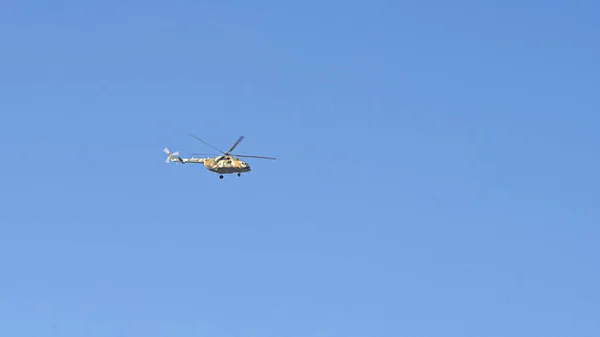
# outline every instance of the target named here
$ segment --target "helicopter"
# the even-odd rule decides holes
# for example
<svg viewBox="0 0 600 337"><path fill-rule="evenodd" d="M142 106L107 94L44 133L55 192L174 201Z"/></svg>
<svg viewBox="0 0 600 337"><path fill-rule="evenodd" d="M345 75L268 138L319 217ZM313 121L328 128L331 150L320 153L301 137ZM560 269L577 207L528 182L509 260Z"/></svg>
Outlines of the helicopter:
<svg viewBox="0 0 600 337"><path fill-rule="evenodd" d="M210 171L219 174L219 179L223 179L225 174L235 174L239 177L243 173L251 172L251 167L247 162L240 159L239 157L275 160L276 158L270 157L234 154L231 153L245 137L241 135L228 151L225 152L208 143L192 134L188 135L216 150L221 153L220 155L192 153L192 155L204 155L215 156L213 157L195 157L183 158L179 156L179 151L171 153L167 147L163 151L168 155L165 161L166 165L170 162L177 162L183 164L191 163L202 164Z"/></svg>

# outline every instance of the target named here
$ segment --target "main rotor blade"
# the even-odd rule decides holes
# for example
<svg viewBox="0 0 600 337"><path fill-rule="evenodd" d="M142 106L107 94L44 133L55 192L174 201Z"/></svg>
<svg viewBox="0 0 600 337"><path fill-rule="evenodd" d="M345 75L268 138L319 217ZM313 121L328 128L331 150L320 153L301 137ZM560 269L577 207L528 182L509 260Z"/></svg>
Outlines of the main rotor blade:
<svg viewBox="0 0 600 337"><path fill-rule="evenodd" d="M240 136L236 142L235 141L234 145L226 152L229 153L234 150L237 145L244 139L244 136Z"/></svg>
<svg viewBox="0 0 600 337"><path fill-rule="evenodd" d="M190 153L190 155L200 155L215 156L220 156L219 154L203 153Z"/></svg>
<svg viewBox="0 0 600 337"><path fill-rule="evenodd" d="M201 139L190 133L189 134L189 135L197 140L198 140L212 148L222 153L226 153L221 150L206 142Z"/></svg>
<svg viewBox="0 0 600 337"><path fill-rule="evenodd" d="M264 159L276 160L277 159L272 157L256 156L248 155L232 154L232 156L239 157L255 158Z"/></svg>

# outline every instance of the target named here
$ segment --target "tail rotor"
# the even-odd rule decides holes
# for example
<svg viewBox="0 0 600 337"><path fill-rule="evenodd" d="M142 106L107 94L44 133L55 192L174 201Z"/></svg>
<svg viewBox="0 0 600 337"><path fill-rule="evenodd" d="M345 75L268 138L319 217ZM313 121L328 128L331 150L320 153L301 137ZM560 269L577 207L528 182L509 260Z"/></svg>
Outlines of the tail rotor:
<svg viewBox="0 0 600 337"><path fill-rule="evenodd" d="M176 161L175 157L179 156L179 151L177 151L173 153L170 152L168 148L164 148L163 152L164 151L167 155L167 159L166 157L165 162L167 164L171 161Z"/></svg>

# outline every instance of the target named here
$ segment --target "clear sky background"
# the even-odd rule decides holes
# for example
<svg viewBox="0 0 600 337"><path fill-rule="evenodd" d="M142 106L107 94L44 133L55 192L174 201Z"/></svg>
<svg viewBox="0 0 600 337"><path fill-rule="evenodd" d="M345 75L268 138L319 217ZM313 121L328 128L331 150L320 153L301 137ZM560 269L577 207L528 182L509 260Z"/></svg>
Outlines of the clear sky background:
<svg viewBox="0 0 600 337"><path fill-rule="evenodd" d="M3 1L0 6L0 144L3 151L0 228L0 335L8 337L170 337L174 336L249 337L393 337L596 337L600 335L600 246L599 148L600 100L600 4L596 1L508 1L210 1ZM236 152L277 157L277 161L251 160L251 174L220 178L199 165L164 165L164 147L187 154L212 150L186 134L193 133L218 147L227 148L242 134L246 137Z"/></svg>

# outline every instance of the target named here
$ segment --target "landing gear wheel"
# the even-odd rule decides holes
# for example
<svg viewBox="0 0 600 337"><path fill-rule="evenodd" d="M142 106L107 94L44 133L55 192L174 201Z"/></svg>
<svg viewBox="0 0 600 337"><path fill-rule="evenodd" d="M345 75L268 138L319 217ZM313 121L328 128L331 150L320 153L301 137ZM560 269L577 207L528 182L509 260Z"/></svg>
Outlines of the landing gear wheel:
<svg viewBox="0 0 600 337"><path fill-rule="evenodd" d="M221 175L220 174L219 179L223 179L223 175Z"/></svg>
<svg viewBox="0 0 600 337"><path fill-rule="evenodd" d="M237 173L237 176L240 177L241 175L241 173Z"/></svg>

